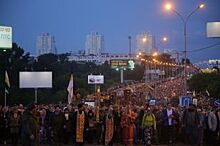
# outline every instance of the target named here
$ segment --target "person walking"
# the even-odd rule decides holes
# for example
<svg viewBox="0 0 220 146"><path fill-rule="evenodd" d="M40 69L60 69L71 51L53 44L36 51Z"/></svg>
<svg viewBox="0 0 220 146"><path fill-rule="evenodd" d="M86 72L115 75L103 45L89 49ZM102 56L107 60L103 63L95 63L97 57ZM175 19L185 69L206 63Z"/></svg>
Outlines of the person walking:
<svg viewBox="0 0 220 146"><path fill-rule="evenodd" d="M194 105L190 103L188 109L185 110L183 114L183 127L185 127L185 139L186 137L185 141L191 145L195 145L197 141L196 142L197 138L196 134L197 132L197 128L199 124L199 118L198 113L196 109L195 105Z"/></svg>
<svg viewBox="0 0 220 146"><path fill-rule="evenodd" d="M134 136L134 127L135 115L133 111L132 112L131 107L132 106L128 105L123 113L121 119L122 134L122 138L125 146L133 146Z"/></svg>
<svg viewBox="0 0 220 146"><path fill-rule="evenodd" d="M146 110L142 120L142 127L144 130L144 134L142 135L144 135L143 139L145 146L151 146L152 144L152 137L155 130L156 132L156 119L150 108L148 106L147 110Z"/></svg>
<svg viewBox="0 0 220 146"><path fill-rule="evenodd" d="M59 106L57 104L55 107L55 111L52 117L51 123L51 127L53 132L54 140L56 146L61 146L63 141L62 142L63 138L63 134L64 122L64 116L62 112L61 114L61 110Z"/></svg>
<svg viewBox="0 0 220 146"><path fill-rule="evenodd" d="M82 104L78 104L78 111L75 112L73 118L74 126L73 130L74 129L75 140L75 144L78 146L82 146L85 142L86 139L85 138L86 131L88 131L88 126L89 128L88 121L88 117L85 111L84 112L84 108Z"/></svg>
<svg viewBox="0 0 220 146"><path fill-rule="evenodd" d="M37 144L38 127L39 127L37 123L37 120L35 116L36 110L36 105L34 104L29 104L27 108L22 116L22 120L21 125L22 123L21 127L22 126L21 130L22 144L24 146L36 146Z"/></svg>
<svg viewBox="0 0 220 146"><path fill-rule="evenodd" d="M18 115L18 110L16 109L14 109L10 117L9 122L10 132L12 144L13 146L17 146L18 144L19 135L21 123L21 118L19 114Z"/></svg>
<svg viewBox="0 0 220 146"><path fill-rule="evenodd" d="M215 108L212 108L211 112L208 114L208 125L210 138L209 140L209 144L213 146L217 146L217 132L216 132L218 124L218 120L216 115L215 112Z"/></svg>
<svg viewBox="0 0 220 146"><path fill-rule="evenodd" d="M167 134L163 136L167 137L164 139L166 139L166 143L171 144L173 144L175 140L175 122L177 118L177 116L175 112L175 111L170 103L169 104L168 102L167 107L163 112L162 117L161 116L164 126L164 128L167 133Z"/></svg>

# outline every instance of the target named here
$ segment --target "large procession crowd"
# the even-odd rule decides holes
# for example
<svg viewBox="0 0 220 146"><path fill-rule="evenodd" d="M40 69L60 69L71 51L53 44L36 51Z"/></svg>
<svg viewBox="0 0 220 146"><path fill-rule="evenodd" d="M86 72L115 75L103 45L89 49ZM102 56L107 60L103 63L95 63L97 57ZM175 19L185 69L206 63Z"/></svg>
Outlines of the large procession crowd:
<svg viewBox="0 0 220 146"><path fill-rule="evenodd" d="M21 144L24 146L34 146L46 144L60 146L66 144L70 144L81 145L85 144L106 145L123 145L127 146L138 145L144 145L148 146L153 145L164 144L175 145L173 144L183 143L191 145L195 145L220 146L220 107L213 106L208 99L196 97L198 100L197 105L191 103L186 107L181 107L178 103L172 102L171 97L174 94L182 93L176 89L178 88L173 89L177 83L177 85L182 85L181 80L178 78L165 82L158 86L155 96L159 97L158 101L163 97L168 97L165 102L159 102L153 105L149 103L147 98L144 102L138 102L137 91L142 90L142 86L130 86L133 91L133 98L128 98L124 95L121 95L120 99L125 99L115 102L111 102L94 106L80 103L77 106L73 104L55 104L43 105L31 104L25 107L21 104L8 107L0 106L0 144L10 144L14 146ZM169 85L174 87L168 89ZM120 90L114 90L118 92Z"/></svg>

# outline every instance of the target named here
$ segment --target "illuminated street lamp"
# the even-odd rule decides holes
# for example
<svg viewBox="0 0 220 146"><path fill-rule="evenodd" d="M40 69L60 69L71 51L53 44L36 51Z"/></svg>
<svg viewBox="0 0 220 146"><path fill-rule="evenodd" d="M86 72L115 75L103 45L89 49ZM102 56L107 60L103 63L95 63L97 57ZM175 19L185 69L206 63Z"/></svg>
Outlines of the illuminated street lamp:
<svg viewBox="0 0 220 146"><path fill-rule="evenodd" d="M200 3L191 13L188 14L186 18L182 15L175 9L171 3L167 3L165 6L165 8L167 11L171 11L175 13L181 20L183 23L183 28L184 34L183 32L184 38L184 92L186 95L187 91L187 81L186 66L187 50L186 52L187 48L187 24L189 20L190 17L196 12L200 9L204 8L205 6L205 4L204 3Z"/></svg>
<svg viewBox="0 0 220 146"><path fill-rule="evenodd" d="M143 43L147 42L147 37L143 37L142 39Z"/></svg>
<svg viewBox="0 0 220 146"><path fill-rule="evenodd" d="M161 38L160 37L160 41L156 44L155 48L158 50L161 44L165 44L168 40L168 38L164 36Z"/></svg>
<svg viewBox="0 0 220 146"><path fill-rule="evenodd" d="M163 37L162 41L165 42L167 42L168 38L167 40L167 37Z"/></svg>
<svg viewBox="0 0 220 146"><path fill-rule="evenodd" d="M171 3L167 3L165 6L165 9L169 11L171 10L173 6L172 7Z"/></svg>

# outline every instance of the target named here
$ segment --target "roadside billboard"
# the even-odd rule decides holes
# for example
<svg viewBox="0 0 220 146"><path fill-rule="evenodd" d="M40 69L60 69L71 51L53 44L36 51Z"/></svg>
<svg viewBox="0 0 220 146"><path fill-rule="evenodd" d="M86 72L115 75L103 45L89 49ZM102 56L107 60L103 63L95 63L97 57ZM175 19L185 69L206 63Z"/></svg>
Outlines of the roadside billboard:
<svg viewBox="0 0 220 146"><path fill-rule="evenodd" d="M207 25L207 37L209 38L213 38L220 37L220 22L208 22Z"/></svg>
<svg viewBox="0 0 220 146"><path fill-rule="evenodd" d="M19 72L19 87L22 88L36 88L34 89L39 88L52 88L52 72Z"/></svg>
<svg viewBox="0 0 220 146"><path fill-rule="evenodd" d="M88 75L88 84L104 84L104 76L102 75Z"/></svg>
<svg viewBox="0 0 220 146"><path fill-rule="evenodd" d="M12 27L8 26L0 26L0 49L11 49L12 47Z"/></svg>
<svg viewBox="0 0 220 146"><path fill-rule="evenodd" d="M111 68L114 69L118 69L116 68L121 69L129 69L133 70L135 66L135 64L134 60L130 59L112 59L110 62Z"/></svg>

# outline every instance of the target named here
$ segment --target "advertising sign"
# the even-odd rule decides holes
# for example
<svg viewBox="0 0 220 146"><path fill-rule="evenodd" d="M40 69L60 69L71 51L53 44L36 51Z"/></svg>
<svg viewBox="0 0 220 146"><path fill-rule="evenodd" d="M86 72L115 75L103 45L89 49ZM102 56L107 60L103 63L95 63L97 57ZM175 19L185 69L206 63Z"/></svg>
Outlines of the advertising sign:
<svg viewBox="0 0 220 146"><path fill-rule="evenodd" d="M190 96L183 96L179 98L179 102L180 106L184 107L188 107L191 102L192 104L192 97Z"/></svg>
<svg viewBox="0 0 220 146"><path fill-rule="evenodd" d="M88 75L88 84L104 84L104 76L102 75Z"/></svg>
<svg viewBox="0 0 220 146"><path fill-rule="evenodd" d="M22 88L52 88L52 72L19 72L19 87Z"/></svg>
<svg viewBox="0 0 220 146"><path fill-rule="evenodd" d="M115 59L110 61L111 67L112 69L121 68L125 69L129 69L133 70L135 65L135 64L134 60L127 60L119 59Z"/></svg>
<svg viewBox="0 0 220 146"><path fill-rule="evenodd" d="M8 49L12 48L12 27L6 26L0 26L0 48L4 49Z"/></svg>
<svg viewBox="0 0 220 146"><path fill-rule="evenodd" d="M212 38L220 37L220 22L208 22L207 25L207 37Z"/></svg>

